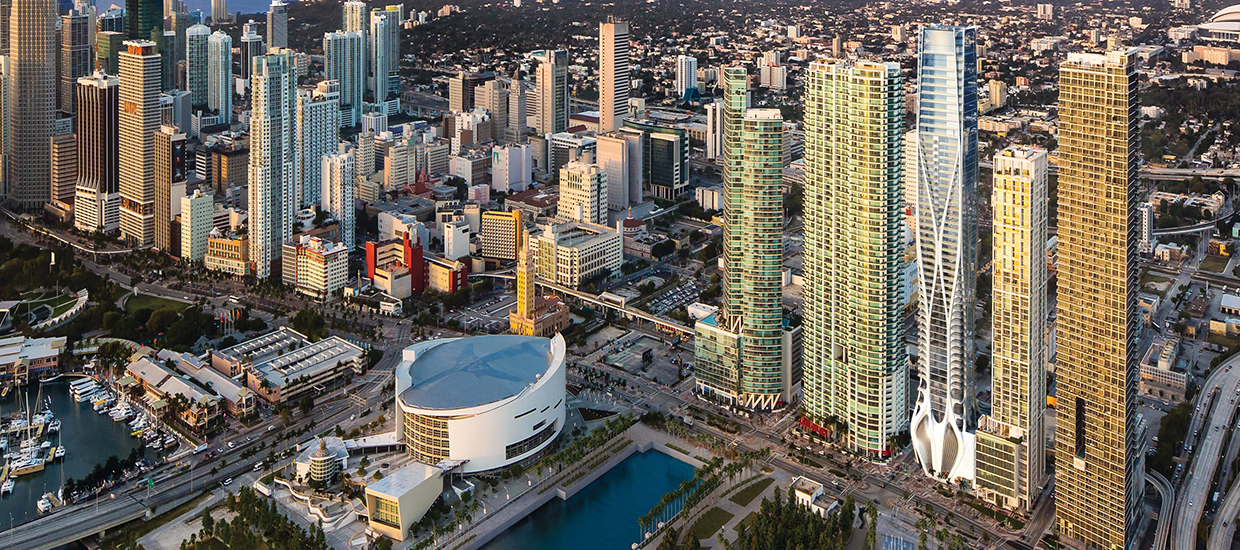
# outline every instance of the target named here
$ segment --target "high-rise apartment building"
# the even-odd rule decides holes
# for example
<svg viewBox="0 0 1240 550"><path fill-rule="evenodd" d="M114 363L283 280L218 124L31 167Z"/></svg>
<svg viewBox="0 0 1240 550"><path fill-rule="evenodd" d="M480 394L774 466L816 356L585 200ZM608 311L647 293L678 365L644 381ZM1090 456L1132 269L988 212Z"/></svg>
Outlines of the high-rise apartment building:
<svg viewBox="0 0 1240 550"><path fill-rule="evenodd" d="M1069 54L1059 71L1058 283L1056 341L1057 420L1055 438L1056 511L1060 540L1074 546L1104 548L1135 548L1138 544L1145 481L1143 467L1144 436L1139 433L1140 415L1137 402L1139 321L1135 282L1138 278L1137 229L1134 213L1141 199L1136 148L1138 133L1138 62L1136 49L1098 54Z"/></svg>
<svg viewBox="0 0 1240 550"><path fill-rule="evenodd" d="M76 112L76 87L77 79L93 73L94 53L91 48L92 30L92 22L89 14L75 11L61 17L59 69L59 110L71 116Z"/></svg>
<svg viewBox="0 0 1240 550"><path fill-rule="evenodd" d="M693 57L684 55L678 55L676 65L676 90L677 98L687 100L691 97L687 92L692 89L697 92L697 59Z"/></svg>
<svg viewBox="0 0 1240 550"><path fill-rule="evenodd" d="M131 244L142 245L151 244L155 237L154 211L155 207L154 188L155 177L154 150L154 133L160 128L161 118L160 106L161 60L154 42L143 40L125 41L126 50L120 54L120 105L119 128L120 150L119 154L120 176L120 226L122 237Z"/></svg>
<svg viewBox="0 0 1240 550"><path fill-rule="evenodd" d="M154 210L153 214L155 247L164 252L168 252L174 249L174 239L171 226L174 212L179 213L187 179L186 164L186 135L173 126L165 125L154 133Z"/></svg>
<svg viewBox="0 0 1240 550"><path fill-rule="evenodd" d="M357 0L348 0L342 4L342 30L345 32L352 32L356 31L365 34L368 30L370 9L364 2Z"/></svg>
<svg viewBox="0 0 1240 550"><path fill-rule="evenodd" d="M339 147L340 110L337 91L332 91L331 81L322 81L316 90L304 89L298 91L295 131L298 160L300 166L299 173L295 180L298 186L296 203L302 208L320 204L322 184L322 158L337 151Z"/></svg>
<svg viewBox="0 0 1240 550"><path fill-rule="evenodd" d="M84 232L113 232L119 227L119 79L96 71L92 76L78 79L76 129L78 168L74 204L75 227Z"/></svg>
<svg viewBox="0 0 1240 550"><path fill-rule="evenodd" d="M706 111L707 121L705 150L707 159L718 159L721 155L723 146L722 141L723 131L722 120L722 101L716 100L706 105Z"/></svg>
<svg viewBox="0 0 1240 550"><path fill-rule="evenodd" d="M338 31L324 34L323 45L325 63L324 74L326 78L337 81L339 86L342 121L343 126L351 127L361 122L364 93L366 84L365 34L359 31ZM346 2L347 5L361 2Z"/></svg>
<svg viewBox="0 0 1240 550"><path fill-rule="evenodd" d="M553 134L565 131L568 125L569 109L568 79L567 75L568 65L568 53L564 50L539 50L530 55L537 63L536 72L535 107L535 130L539 135Z"/></svg>
<svg viewBox="0 0 1240 550"><path fill-rule="evenodd" d="M355 247L355 213L354 204L355 172L353 156L342 146L338 153L321 156L321 182L320 205L321 209L336 218L340 224L340 239L351 252Z"/></svg>
<svg viewBox="0 0 1240 550"><path fill-rule="evenodd" d="M908 428L906 403L908 360L905 341L903 301L902 154L904 115L903 79L898 64L859 61L810 65L806 88L804 326L803 424L848 451L875 460L887 459L896 449L892 439Z"/></svg>
<svg viewBox="0 0 1240 550"><path fill-rule="evenodd" d="M249 81L251 77L253 65L253 58L266 54L266 48L263 41L263 37L259 35L247 24L247 31L242 34L240 40L240 71L239 75L241 79Z"/></svg>
<svg viewBox="0 0 1240 550"><path fill-rule="evenodd" d="M559 174L560 196L558 210L564 217L600 225L607 225L608 209L608 191L606 175L598 165L578 162L570 162L561 169Z"/></svg>
<svg viewBox="0 0 1240 550"><path fill-rule="evenodd" d="M210 77L208 57L208 45L211 33L207 26L199 24L189 27L186 31L186 88L191 94L191 105L195 111L208 108L209 86Z"/></svg>
<svg viewBox="0 0 1240 550"><path fill-rule="evenodd" d="M232 121L232 96L233 92L232 61L231 55L232 43L231 37L222 31L216 31L208 38L207 59L208 78L207 87L207 105L210 110L216 113L221 123L228 123Z"/></svg>
<svg viewBox="0 0 1240 550"><path fill-rule="evenodd" d="M995 154L993 168L993 261L991 375L991 413L980 419L977 433L976 486L979 492L997 505L1030 510L1040 494L1045 481L1045 450L1047 438L1045 419L1047 360L1047 264L1044 260L1048 229L1047 152L1014 145Z"/></svg>
<svg viewBox="0 0 1240 550"><path fill-rule="evenodd" d="M370 18L368 50L370 72L369 89L376 103L381 102L398 89L399 49L399 25L396 12L380 9L373 9Z"/></svg>
<svg viewBox="0 0 1240 550"><path fill-rule="evenodd" d="M629 23L609 16L607 21L600 24L599 39L600 86L599 105L599 132L608 132L617 129L628 116L630 88L630 66Z"/></svg>
<svg viewBox="0 0 1240 550"><path fill-rule="evenodd" d="M288 48L288 6L283 0L272 0L267 13L267 42L270 48Z"/></svg>
<svg viewBox="0 0 1240 550"><path fill-rule="evenodd" d="M248 181L249 185L249 201L251 258L255 262L256 276L261 279L270 275L273 264L279 260L283 244L291 239L291 227L297 211L296 192L298 165L296 142L296 121L297 85L296 70L288 54L274 54L254 57L254 73L251 86L252 108Z"/></svg>
<svg viewBox="0 0 1240 550"><path fill-rule="evenodd" d="M797 381L792 380L785 358L782 298L782 212L783 121L777 109L749 109L748 79L744 67L728 67L723 70L724 138L724 181L725 195L722 249L723 294L719 312L697 322L696 356L698 385L702 390L747 408L768 409L792 399Z"/></svg>
<svg viewBox="0 0 1240 550"><path fill-rule="evenodd" d="M57 4L52 0L12 0L8 19L9 23L8 111L9 121L6 140L8 203L21 210L41 210L50 197L50 151L56 108L56 31Z"/></svg>
<svg viewBox="0 0 1240 550"><path fill-rule="evenodd" d="M948 481L973 478L975 416L974 379L977 255L977 130L976 29L972 27L922 26L919 38L917 145L918 181L918 230L916 234L919 282L919 387L911 423L912 445L925 474Z"/></svg>
<svg viewBox="0 0 1240 550"><path fill-rule="evenodd" d="M181 243L180 248L181 260L188 261L202 262L207 251L209 237L213 227L213 199L211 194L196 189L193 194L181 197L179 204L179 209L181 220Z"/></svg>

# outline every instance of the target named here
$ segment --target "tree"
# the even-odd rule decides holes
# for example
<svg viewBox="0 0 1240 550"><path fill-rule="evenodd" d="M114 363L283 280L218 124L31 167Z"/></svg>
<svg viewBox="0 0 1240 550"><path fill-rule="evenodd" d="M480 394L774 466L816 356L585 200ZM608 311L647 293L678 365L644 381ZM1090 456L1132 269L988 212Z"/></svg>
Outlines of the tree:
<svg viewBox="0 0 1240 550"><path fill-rule="evenodd" d="M214 521L210 513L210 509L204 509L202 516L202 531L205 535L209 535L213 533Z"/></svg>
<svg viewBox="0 0 1240 550"><path fill-rule="evenodd" d="M391 540L385 537L382 537L377 541L375 546L376 550L392 550L393 544Z"/></svg>
<svg viewBox="0 0 1240 550"><path fill-rule="evenodd" d="M298 406L300 411L304 416L309 414L313 410L314 404L313 398L309 395L304 395L300 401Z"/></svg>

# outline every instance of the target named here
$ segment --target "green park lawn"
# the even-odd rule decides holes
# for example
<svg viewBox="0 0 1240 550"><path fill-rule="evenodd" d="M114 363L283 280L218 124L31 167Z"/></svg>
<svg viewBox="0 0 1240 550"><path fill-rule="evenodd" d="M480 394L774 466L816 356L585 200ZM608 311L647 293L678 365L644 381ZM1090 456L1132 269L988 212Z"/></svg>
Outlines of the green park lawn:
<svg viewBox="0 0 1240 550"><path fill-rule="evenodd" d="M148 295L137 295L129 297L125 303L125 308L126 312L131 313L143 308L148 308L153 311L161 309L170 309L179 313L188 307L188 304L182 302Z"/></svg>
<svg viewBox="0 0 1240 550"><path fill-rule="evenodd" d="M690 529L691 535L698 539L709 539L730 520L735 516L731 513L717 507L713 507L698 518Z"/></svg>

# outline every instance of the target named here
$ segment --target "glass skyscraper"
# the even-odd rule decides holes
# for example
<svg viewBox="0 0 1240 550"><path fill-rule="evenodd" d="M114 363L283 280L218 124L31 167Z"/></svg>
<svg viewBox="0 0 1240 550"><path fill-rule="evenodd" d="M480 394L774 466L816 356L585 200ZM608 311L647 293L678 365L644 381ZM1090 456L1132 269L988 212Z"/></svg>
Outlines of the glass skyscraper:
<svg viewBox="0 0 1240 550"><path fill-rule="evenodd" d="M804 322L803 426L829 438L848 451L874 459L886 459L894 450L893 437L907 429L907 355L902 304L903 284L902 174L904 115L903 79L898 64L861 61L832 64L815 63L810 67L806 92Z"/></svg>
<svg viewBox="0 0 1240 550"><path fill-rule="evenodd" d="M928 26L921 28L918 52L917 141L917 243L920 293L919 306L919 382L911 426L912 444L926 474L946 480L973 479L974 423L974 347L977 262L977 134L976 27Z"/></svg>

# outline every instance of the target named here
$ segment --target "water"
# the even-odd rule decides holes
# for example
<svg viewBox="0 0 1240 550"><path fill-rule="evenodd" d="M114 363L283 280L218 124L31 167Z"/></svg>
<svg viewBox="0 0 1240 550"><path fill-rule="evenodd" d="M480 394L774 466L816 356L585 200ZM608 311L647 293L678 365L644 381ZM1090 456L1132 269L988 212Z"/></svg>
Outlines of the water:
<svg viewBox="0 0 1240 550"><path fill-rule="evenodd" d="M140 439L131 436L128 422L113 422L109 416L96 413L90 403L78 403L70 396L68 383L63 380L42 385L44 397L51 397L51 409L62 424L59 438L54 435L50 440L54 446L62 441L68 451L63 459L52 463L41 472L23 475L18 478L13 492L0 499L0 530L9 529L10 516L14 525L38 517L37 502L45 492L56 493L61 486L63 469L63 478L81 479L91 472L97 463L103 463L111 454L123 458L128 456L132 449L143 444ZM7 416L15 412L20 404L16 398L25 392L12 391L6 399L0 401L0 413ZM33 404L38 388L32 385L30 399L32 408L41 409Z"/></svg>
<svg viewBox="0 0 1240 550"><path fill-rule="evenodd" d="M647 513L665 495L693 476L694 467L656 451L636 453L567 501L555 499L536 510L485 545L481 550L525 550L536 548L544 550L577 549L588 547L592 550L629 550L639 536L638 518Z"/></svg>

